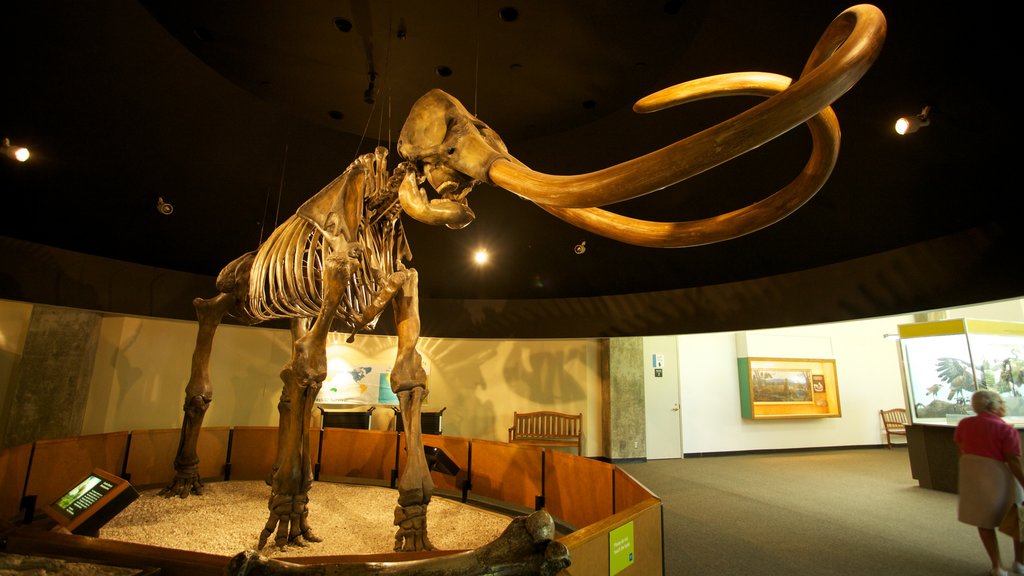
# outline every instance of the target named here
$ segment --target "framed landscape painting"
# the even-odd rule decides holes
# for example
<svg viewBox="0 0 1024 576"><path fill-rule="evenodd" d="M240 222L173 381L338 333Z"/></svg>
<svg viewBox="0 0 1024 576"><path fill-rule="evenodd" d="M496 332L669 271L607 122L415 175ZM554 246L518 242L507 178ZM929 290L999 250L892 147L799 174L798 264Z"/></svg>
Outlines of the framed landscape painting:
<svg viewBox="0 0 1024 576"><path fill-rule="evenodd" d="M808 418L837 417L841 416L835 365L835 361L830 359L751 358L738 358L741 410L743 418L751 419Z"/></svg>

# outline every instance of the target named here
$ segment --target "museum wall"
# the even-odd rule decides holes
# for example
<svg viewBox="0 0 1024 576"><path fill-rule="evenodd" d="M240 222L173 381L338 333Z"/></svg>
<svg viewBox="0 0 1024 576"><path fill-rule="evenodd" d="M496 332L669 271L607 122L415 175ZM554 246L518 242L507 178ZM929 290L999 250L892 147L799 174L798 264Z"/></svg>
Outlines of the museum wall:
<svg viewBox="0 0 1024 576"><path fill-rule="evenodd" d="M0 300L0 422L7 422L10 411L14 393L15 372L21 359L30 322L33 306L26 303ZM0 447L8 446L4 439L6 426L0 424Z"/></svg>
<svg viewBox="0 0 1024 576"><path fill-rule="evenodd" d="M597 341L591 340L540 340L520 341L427 339L421 339L418 348L428 368L428 397L423 410L434 411L444 408L443 427L446 435L505 441L514 411L553 410L584 413L586 452L596 451L601 432L599 415L600 389ZM184 395L197 328L194 322L108 315L103 326L82 434L121 430L180 427ZM282 385L278 374L290 358L290 335L287 330L224 325L219 328L211 356L210 375L214 388L213 401L204 421L205 426L277 425L277 405ZM396 337L358 335L352 345L345 342L346 335L333 333L327 347L330 366L336 359L351 367L373 367L378 371L390 368L395 359ZM373 415L373 428L387 430L395 413L387 406L378 406Z"/></svg>
<svg viewBox="0 0 1024 576"><path fill-rule="evenodd" d="M582 339L546 340L462 340L422 338L418 347L428 369L428 396L424 410L444 410L444 434L505 441L514 411L555 410L583 414L585 453L598 455L602 431L601 408L602 359L599 341ZM175 428L181 425L183 399L197 330L196 322L104 314L101 320L81 434L138 429ZM283 329L221 325L215 338L210 367L214 399L203 424L207 426L277 425L277 404L282 384L278 374L290 357L290 333ZM18 410L10 406L15 378L33 308L59 308L0 300L0 358L0 391L7 410ZM346 335L333 334L328 344L329 358L353 366L371 366L378 370L391 369L398 339L387 336L358 336L352 344L345 343ZM373 414L373 428L384 429L392 426L393 410L381 405Z"/></svg>
<svg viewBox="0 0 1024 576"><path fill-rule="evenodd" d="M795 447L802 448L885 444L878 410L904 406L905 400L900 365L898 340L885 339L884 334L897 334L897 326L924 320L914 315L897 315L863 320L735 333L730 332L679 336L680 394L682 404L683 450L686 456ZM739 379L736 358L744 353L737 347L737 340L757 338L760 348L749 352L795 358L822 355L824 341L836 363L841 413L839 418L756 420L743 419L740 414ZM971 318L1024 322L1024 300L1014 299L941 311L947 318Z"/></svg>
<svg viewBox="0 0 1024 576"><path fill-rule="evenodd" d="M878 409L904 405L897 344L882 335L896 332L897 325L918 320L913 314L872 319L777 329L677 336L683 447L686 456L740 451L840 446L877 445L882 442ZM545 409L584 414L585 456L610 456L603 445L602 413L608 390L602 388L602 351L601 340L474 340L423 338L418 346L429 368L429 389L426 411L445 408L444 434L505 441L512 412ZM103 315L81 434L137 429L177 428L181 421L181 407L197 328L195 322L117 315ZM779 353L786 351L786 342L827 340L836 361L842 417L793 420L744 420L740 415L737 364L737 337L779 340ZM281 387L278 373L289 358L289 333L284 329L223 325L214 344L211 374L215 386L214 399L205 426L277 425L276 406ZM18 368L34 305L0 299L0 383L5 419L11 409L11 385ZM391 366L396 340L386 336L359 336L353 344L345 344L343 335L333 337L332 350L353 365ZM943 311L948 316L1024 322L1024 300L1015 299ZM393 411L383 406L374 412L374 428L388 428ZM647 443L657 431L647 431Z"/></svg>
<svg viewBox="0 0 1024 576"><path fill-rule="evenodd" d="M906 313L1021 297L1022 267L1007 264L1017 260L1013 231L995 226L972 229L894 250L808 270L743 281L665 291L584 298L565 298L470 300L421 297L420 310L423 336L448 338L607 338L706 333L804 325ZM87 255L0 236L0 298L109 313L186 320L195 319L192 298L214 296L213 278ZM383 314L377 333L395 334L391 314Z"/></svg>

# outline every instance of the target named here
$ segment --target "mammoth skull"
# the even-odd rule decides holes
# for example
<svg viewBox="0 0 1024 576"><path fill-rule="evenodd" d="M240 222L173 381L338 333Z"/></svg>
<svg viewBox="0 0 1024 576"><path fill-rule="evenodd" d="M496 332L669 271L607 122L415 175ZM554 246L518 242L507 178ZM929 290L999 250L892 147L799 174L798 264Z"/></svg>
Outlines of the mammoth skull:
<svg viewBox="0 0 1024 576"><path fill-rule="evenodd" d="M524 197L556 216L580 228L630 244L651 247L685 247L713 243L745 235L780 221L809 200L826 183L838 157L840 130L831 105L865 74L879 54L887 31L882 12L872 5L857 5L842 12L823 33L797 81L776 74L748 72L702 78L667 88L642 99L634 105L635 112L646 113L701 99L733 95L765 96L765 101L728 120L641 157L588 174L557 176L535 172L511 156L498 134L474 117L454 97L434 89L415 102L401 132L398 151L411 167L400 190L401 206L413 217L426 223L462 227L474 219L465 198L476 183L486 182ZM684 180L745 153L806 122L814 142L810 157L798 177L771 195L748 206L710 218L680 222L656 222L634 219L603 210L602 206L642 196ZM426 179L442 198L429 200L418 184Z"/></svg>

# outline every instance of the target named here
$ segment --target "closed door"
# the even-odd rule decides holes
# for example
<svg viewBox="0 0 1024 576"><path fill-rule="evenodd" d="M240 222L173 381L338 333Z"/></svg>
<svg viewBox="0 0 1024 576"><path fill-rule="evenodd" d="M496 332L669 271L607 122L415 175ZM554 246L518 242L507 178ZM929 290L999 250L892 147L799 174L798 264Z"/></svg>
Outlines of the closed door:
<svg viewBox="0 0 1024 576"><path fill-rule="evenodd" d="M646 459L675 459L682 458L682 434L677 340L675 336L644 337L645 371L644 375L645 389Z"/></svg>

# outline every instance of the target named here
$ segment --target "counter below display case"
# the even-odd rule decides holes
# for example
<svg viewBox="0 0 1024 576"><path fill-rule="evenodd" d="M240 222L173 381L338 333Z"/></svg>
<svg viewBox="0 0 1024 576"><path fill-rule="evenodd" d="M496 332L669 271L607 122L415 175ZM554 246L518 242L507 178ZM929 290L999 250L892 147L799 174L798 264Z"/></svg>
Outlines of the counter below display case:
<svg viewBox="0 0 1024 576"><path fill-rule="evenodd" d="M918 483L920 487L953 493L958 493L958 480L959 450L953 439L955 427L946 425L911 424L907 426L907 444L912 476ZM1024 444L1024 430L1017 426L1018 433L1022 435L1022 444Z"/></svg>

